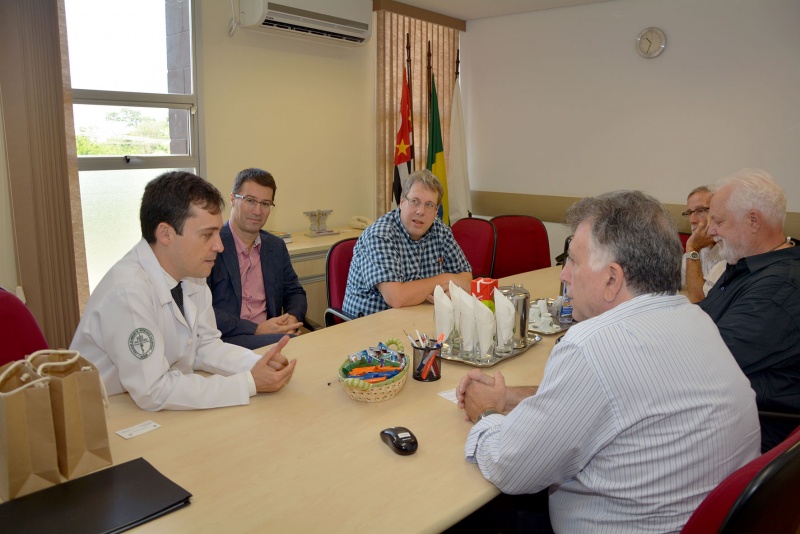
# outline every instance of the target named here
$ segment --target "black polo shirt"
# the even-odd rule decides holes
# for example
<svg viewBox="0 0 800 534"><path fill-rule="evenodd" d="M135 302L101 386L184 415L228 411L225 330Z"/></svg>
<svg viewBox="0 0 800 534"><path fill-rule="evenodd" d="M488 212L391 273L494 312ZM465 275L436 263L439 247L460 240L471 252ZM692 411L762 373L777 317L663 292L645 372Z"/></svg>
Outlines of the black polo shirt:
<svg viewBox="0 0 800 534"><path fill-rule="evenodd" d="M699 306L715 321L723 338L756 392L758 407L763 410L800 413L800 247L793 247L740 259L735 265L727 265L726 270ZM762 432L767 432L762 421Z"/></svg>

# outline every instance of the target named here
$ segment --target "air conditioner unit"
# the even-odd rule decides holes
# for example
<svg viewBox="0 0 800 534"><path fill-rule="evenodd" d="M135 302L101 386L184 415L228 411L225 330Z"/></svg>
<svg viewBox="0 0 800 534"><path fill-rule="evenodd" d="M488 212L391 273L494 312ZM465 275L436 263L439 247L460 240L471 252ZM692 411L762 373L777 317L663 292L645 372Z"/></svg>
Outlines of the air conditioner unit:
<svg viewBox="0 0 800 534"><path fill-rule="evenodd" d="M243 29L282 33L286 35L307 37L313 39L352 45L363 45L370 38L372 17L372 0L284 0L280 3L267 0L240 0L240 25Z"/></svg>

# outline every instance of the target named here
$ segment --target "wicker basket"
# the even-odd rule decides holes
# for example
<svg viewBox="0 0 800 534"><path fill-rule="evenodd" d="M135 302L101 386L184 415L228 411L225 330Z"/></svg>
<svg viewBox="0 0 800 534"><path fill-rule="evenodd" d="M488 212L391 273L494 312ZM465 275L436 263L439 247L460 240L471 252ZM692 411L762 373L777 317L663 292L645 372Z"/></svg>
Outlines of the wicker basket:
<svg viewBox="0 0 800 534"><path fill-rule="evenodd" d="M350 361L346 360L339 369L338 374L340 383L349 397L355 400L363 402L380 402L388 400L398 394L405 384L407 379L409 365L407 361L403 370L393 377L385 381L374 384L367 383L359 379L347 378L344 372L344 368Z"/></svg>

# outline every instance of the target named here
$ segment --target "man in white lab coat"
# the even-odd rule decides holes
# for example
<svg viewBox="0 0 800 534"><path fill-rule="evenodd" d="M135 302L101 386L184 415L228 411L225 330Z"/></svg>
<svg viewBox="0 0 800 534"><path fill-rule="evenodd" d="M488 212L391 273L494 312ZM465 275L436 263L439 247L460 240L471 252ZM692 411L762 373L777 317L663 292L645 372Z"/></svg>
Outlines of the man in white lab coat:
<svg viewBox="0 0 800 534"><path fill-rule="evenodd" d="M250 395L281 390L291 378L297 360L288 361L280 352L288 342L287 336L262 357L245 348L223 343L216 327L211 294L206 282L217 256L223 249L219 234L222 223L223 197L212 184L193 174L185 172L168 172L151 181L145 188L140 211L143 239L107 273L93 292L85 309L70 348L78 351L97 366L109 395L128 392L139 407L147 410L208 408L248 404ZM212 376L195 375L194 370L208 371Z"/></svg>

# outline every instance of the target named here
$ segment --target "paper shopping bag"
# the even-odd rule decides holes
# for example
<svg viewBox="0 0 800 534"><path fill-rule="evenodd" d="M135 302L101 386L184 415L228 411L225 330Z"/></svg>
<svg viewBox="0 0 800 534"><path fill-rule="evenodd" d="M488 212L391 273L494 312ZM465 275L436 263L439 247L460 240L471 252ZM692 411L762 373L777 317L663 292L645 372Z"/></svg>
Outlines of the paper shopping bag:
<svg viewBox="0 0 800 534"><path fill-rule="evenodd" d="M41 376L50 378L50 394L58 455L58 464L61 474L69 480L112 464L101 380L95 366L75 351L59 350L43 350L31 354L26 358Z"/></svg>
<svg viewBox="0 0 800 534"><path fill-rule="evenodd" d="M56 443L47 379L36 374L24 360L18 360L0 367L0 453L0 499L7 501L62 482L58 469Z"/></svg>

